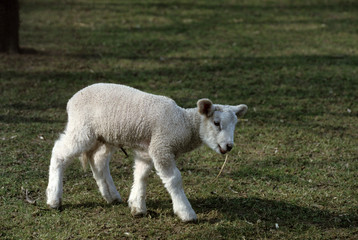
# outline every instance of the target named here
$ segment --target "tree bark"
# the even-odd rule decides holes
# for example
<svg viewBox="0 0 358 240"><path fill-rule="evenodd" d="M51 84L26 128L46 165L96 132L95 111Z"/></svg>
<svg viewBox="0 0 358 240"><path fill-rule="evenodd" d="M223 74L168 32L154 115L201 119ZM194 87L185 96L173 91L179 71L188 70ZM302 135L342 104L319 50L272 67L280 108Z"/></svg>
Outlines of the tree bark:
<svg viewBox="0 0 358 240"><path fill-rule="evenodd" d="M18 0L0 0L0 52L18 53L20 52L19 43L19 5Z"/></svg>

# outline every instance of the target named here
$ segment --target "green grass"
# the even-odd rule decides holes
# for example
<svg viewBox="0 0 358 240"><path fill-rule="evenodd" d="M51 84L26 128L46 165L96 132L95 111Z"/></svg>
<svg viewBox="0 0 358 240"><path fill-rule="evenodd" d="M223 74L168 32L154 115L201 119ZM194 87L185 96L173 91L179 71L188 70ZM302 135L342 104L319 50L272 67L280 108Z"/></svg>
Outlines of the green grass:
<svg viewBox="0 0 358 240"><path fill-rule="evenodd" d="M353 0L281 0L169 1L65 0L21 1L21 45L27 53L22 55L0 55L0 239L358 239L358 134L357 130L358 114L358 3ZM249 106L248 121L238 125L235 139L236 145L229 156L229 161L218 180L214 182L224 158L205 147L180 157L176 162L182 174L186 193L199 217L198 224L183 224L173 214L169 196L157 176L153 173L150 179L147 196L148 216L138 219L132 218L127 204L107 205L101 197L90 171L82 172L78 160L67 170L65 177L63 210L59 212L47 208L45 202L49 160L53 143L64 128L66 120L66 101L79 89L95 82L109 82L125 84L150 92L171 97L184 107L193 107L198 99L206 97L218 103L227 104L245 103ZM112 175L124 200L128 198L132 180L132 154L127 160L119 150L111 162ZM38 200L33 206L24 200L27 189L31 198Z"/></svg>

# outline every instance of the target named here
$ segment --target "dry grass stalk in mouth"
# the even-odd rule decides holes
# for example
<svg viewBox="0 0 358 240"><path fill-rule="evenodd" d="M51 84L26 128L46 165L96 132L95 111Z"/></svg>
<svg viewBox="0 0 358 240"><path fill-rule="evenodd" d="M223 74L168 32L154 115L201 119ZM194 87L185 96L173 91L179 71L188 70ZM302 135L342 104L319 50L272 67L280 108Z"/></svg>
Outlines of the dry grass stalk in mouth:
<svg viewBox="0 0 358 240"><path fill-rule="evenodd" d="M227 162L228 157L228 153L225 158L225 160L218 174L214 180L218 179L218 178L221 174Z"/></svg>

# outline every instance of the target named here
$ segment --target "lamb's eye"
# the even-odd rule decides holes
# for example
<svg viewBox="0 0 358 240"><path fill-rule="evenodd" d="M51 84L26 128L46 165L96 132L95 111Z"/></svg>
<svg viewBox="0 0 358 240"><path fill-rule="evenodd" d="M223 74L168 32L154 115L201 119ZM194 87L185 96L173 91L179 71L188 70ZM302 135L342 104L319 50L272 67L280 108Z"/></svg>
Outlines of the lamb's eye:
<svg viewBox="0 0 358 240"><path fill-rule="evenodd" d="M218 121L214 121L214 125L220 127L220 122Z"/></svg>

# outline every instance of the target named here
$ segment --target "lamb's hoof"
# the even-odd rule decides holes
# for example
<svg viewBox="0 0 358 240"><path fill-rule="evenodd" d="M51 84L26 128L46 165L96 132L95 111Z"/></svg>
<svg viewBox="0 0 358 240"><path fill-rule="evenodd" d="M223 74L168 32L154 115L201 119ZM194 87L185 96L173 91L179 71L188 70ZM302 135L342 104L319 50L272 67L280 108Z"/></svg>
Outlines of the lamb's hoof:
<svg viewBox="0 0 358 240"><path fill-rule="evenodd" d="M135 218L140 218L146 216L146 211L141 210L138 208L133 207L132 209L131 207L131 215Z"/></svg>
<svg viewBox="0 0 358 240"><path fill-rule="evenodd" d="M182 220L183 223L191 224L195 224L198 223L198 219L196 217L195 219L189 220L184 220L186 221Z"/></svg>
<svg viewBox="0 0 358 240"><path fill-rule="evenodd" d="M121 196L119 194L115 194L109 195L109 194L107 195L102 195L105 201L109 204L115 205L119 204L123 202Z"/></svg>
<svg viewBox="0 0 358 240"><path fill-rule="evenodd" d="M191 211L179 211L175 213L181 220L184 223L196 223L198 220L196 215L194 211L193 210Z"/></svg>
<svg viewBox="0 0 358 240"><path fill-rule="evenodd" d="M57 210L61 210L62 204L62 199L58 199L60 200L55 201L57 200L53 201L47 201L47 204L49 208Z"/></svg>
<svg viewBox="0 0 358 240"><path fill-rule="evenodd" d="M122 199L117 199L119 198L112 200L109 204L115 205L119 205L119 204L123 203Z"/></svg>

